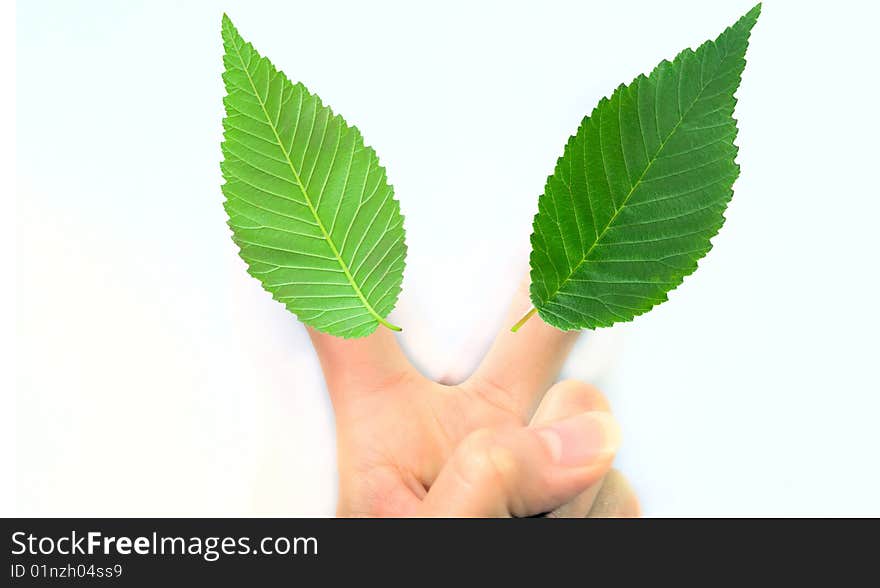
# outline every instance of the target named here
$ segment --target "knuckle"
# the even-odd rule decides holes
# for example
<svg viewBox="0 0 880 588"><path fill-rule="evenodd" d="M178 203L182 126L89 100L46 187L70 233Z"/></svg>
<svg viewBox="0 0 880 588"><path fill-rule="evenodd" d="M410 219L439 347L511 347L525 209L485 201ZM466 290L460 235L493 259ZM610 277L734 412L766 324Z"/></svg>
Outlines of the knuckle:
<svg viewBox="0 0 880 588"><path fill-rule="evenodd" d="M516 457L510 449L499 442L497 433L489 429L483 429L470 434L462 443L456 455L455 465L458 475L469 485L477 486L485 484L503 484L515 474L517 467Z"/></svg>
<svg viewBox="0 0 880 588"><path fill-rule="evenodd" d="M489 456L495 476L502 481L507 481L515 478L519 468L516 455L508 447L497 445L490 448Z"/></svg>
<svg viewBox="0 0 880 588"><path fill-rule="evenodd" d="M510 417L510 423L522 424L524 419L515 395L511 390L500 384L488 374L483 374L478 372L466 381L464 385L467 390L484 402L497 410L502 414Z"/></svg>

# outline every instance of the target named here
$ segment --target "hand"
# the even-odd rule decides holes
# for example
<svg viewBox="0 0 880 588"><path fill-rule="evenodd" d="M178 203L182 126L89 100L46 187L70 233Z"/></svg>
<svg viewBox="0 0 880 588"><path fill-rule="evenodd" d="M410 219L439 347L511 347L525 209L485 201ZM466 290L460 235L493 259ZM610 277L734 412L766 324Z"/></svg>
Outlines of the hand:
<svg viewBox="0 0 880 588"><path fill-rule="evenodd" d="M347 340L308 330L319 357L336 415L340 493L337 513L341 516L440 516L444 517L527 516L549 512L549 516L638 516L638 501L623 476L610 468L619 442L619 431L603 395L591 385L569 380L551 386L579 334L556 330L535 317L515 334L503 329L477 371L466 382L450 387L426 379L408 362L390 331L381 328L364 339ZM517 294L505 325L512 324L529 305L524 287Z"/></svg>

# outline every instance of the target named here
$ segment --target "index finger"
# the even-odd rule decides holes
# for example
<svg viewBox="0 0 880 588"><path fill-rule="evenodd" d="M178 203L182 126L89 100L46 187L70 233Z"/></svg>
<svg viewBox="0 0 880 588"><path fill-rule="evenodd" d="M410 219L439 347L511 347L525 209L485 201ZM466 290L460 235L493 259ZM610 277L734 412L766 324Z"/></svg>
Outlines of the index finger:
<svg viewBox="0 0 880 588"><path fill-rule="evenodd" d="M527 419L532 414L546 391L555 381L563 364L579 335L579 331L561 331L543 322L537 315L523 324L516 333L510 332L510 326L531 307L528 292L529 281L528 277L519 287L510 305L505 321L492 346L479 367L468 381L469 385L478 387L483 395L489 395L493 402Z"/></svg>
<svg viewBox="0 0 880 588"><path fill-rule="evenodd" d="M381 327L367 337L356 339L346 339L329 335L308 327L308 333L319 358L330 396L336 411L348 401L363 395L379 391L393 381L417 372L402 351L393 333L388 329Z"/></svg>

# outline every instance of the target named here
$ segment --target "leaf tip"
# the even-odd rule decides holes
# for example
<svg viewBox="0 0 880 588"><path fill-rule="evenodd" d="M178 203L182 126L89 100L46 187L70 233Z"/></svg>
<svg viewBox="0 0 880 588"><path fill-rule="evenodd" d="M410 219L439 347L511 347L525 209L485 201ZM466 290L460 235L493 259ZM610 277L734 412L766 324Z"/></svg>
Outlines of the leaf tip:
<svg viewBox="0 0 880 588"><path fill-rule="evenodd" d="M223 37L226 38L229 36L238 34L238 32L228 15L224 12L221 19L221 32Z"/></svg>
<svg viewBox="0 0 880 588"><path fill-rule="evenodd" d="M751 29L753 27L761 13L762 9L762 3L759 2L741 18L737 24L745 25L747 29Z"/></svg>

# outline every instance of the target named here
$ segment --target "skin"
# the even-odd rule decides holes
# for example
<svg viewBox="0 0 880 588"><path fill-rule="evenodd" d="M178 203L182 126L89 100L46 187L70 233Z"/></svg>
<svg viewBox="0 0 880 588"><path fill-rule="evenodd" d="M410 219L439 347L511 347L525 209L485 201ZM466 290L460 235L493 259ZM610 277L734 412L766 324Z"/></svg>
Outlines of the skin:
<svg viewBox="0 0 880 588"><path fill-rule="evenodd" d="M308 330L319 358L336 415L339 476L338 516L471 517L520 517L545 513L558 517L628 517L640 515L638 500L623 475L610 468L621 437L605 397L589 384L570 380L553 384L579 333L560 331L533 317L515 334L502 329L480 367L463 383L449 386L426 379L410 364L390 331L381 327L367 338L347 340ZM505 325L513 324L529 306L527 288L521 287L514 298Z"/></svg>

